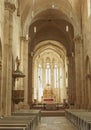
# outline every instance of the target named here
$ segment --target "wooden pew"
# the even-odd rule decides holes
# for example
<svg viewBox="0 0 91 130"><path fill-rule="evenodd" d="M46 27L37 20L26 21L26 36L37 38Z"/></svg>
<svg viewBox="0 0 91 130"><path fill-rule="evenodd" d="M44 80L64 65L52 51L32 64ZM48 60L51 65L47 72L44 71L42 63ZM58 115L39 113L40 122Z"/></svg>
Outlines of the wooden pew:
<svg viewBox="0 0 91 130"><path fill-rule="evenodd" d="M3 126L3 127L9 125L7 126L11 126L15 127L13 126L17 127L15 126L19 127L22 126L20 127L25 127L26 129L27 130L34 130L35 126L34 128L33 119L34 118L28 117L23 117L25 118L20 117L16 116L18 117L14 116L9 116L11 117L5 117L1 119L0 120L0 127Z"/></svg>
<svg viewBox="0 0 91 130"><path fill-rule="evenodd" d="M32 130L31 126L29 125L31 124L26 121L22 122L24 121L20 122L22 121L14 121L8 120L10 121L4 120L2 121L0 121L0 128L3 127L17 127L21 128L19 127L23 128L22 127L26 130Z"/></svg>
<svg viewBox="0 0 91 130"><path fill-rule="evenodd" d="M91 130L91 112L89 112L85 110L67 110L66 112L66 116L76 127L80 130Z"/></svg>
<svg viewBox="0 0 91 130"><path fill-rule="evenodd" d="M12 115L16 116L20 116L18 115L23 116L30 116L35 115L37 119L37 126L39 122L40 124L41 120L41 110L19 110L21 111L13 112Z"/></svg>
<svg viewBox="0 0 91 130"><path fill-rule="evenodd" d="M9 126L11 127L0 127L0 130L26 130L26 128L24 127L13 127Z"/></svg>
<svg viewBox="0 0 91 130"><path fill-rule="evenodd" d="M24 119L29 118L32 122L33 129L35 129L35 127L36 127L38 123L37 124L37 119L36 115L31 115L27 113L28 114L24 113L17 114L19 113L15 114L17 115L12 115L12 117L16 118L20 118Z"/></svg>

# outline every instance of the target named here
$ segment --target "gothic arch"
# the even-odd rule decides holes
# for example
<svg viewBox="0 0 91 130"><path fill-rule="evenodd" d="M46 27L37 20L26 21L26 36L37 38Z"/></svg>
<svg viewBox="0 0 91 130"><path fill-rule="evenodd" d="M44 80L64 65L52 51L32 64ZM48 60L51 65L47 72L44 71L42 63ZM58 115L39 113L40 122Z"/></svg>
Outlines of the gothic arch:
<svg viewBox="0 0 91 130"><path fill-rule="evenodd" d="M60 42L52 40L44 40L46 41L39 42L32 51L33 52L28 53L30 54L29 57L29 91L28 91L30 96L29 97L29 103L31 103L33 98L34 83L36 82L33 80L38 78L34 78L34 72L36 69L36 68L34 69L34 63L36 62L34 62L37 57L38 59L38 55L39 57L43 55L45 55L43 54L47 52L45 51L49 51L50 54L52 52L54 54L53 52L55 52L56 57L58 56L60 60L60 62L63 68L65 65L66 60L65 62L65 60L67 55L67 51L65 47ZM65 87L66 85L65 86L66 82L62 83L64 84ZM65 94L66 97L66 91L64 92ZM62 70L65 71L65 70L66 69ZM30 94L31 92L31 96Z"/></svg>

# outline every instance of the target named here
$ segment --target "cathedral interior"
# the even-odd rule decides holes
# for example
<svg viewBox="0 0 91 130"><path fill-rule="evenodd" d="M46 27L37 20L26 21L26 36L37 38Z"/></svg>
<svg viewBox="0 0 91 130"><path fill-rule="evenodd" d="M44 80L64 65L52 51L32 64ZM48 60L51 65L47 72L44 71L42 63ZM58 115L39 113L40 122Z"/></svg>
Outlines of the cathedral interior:
<svg viewBox="0 0 91 130"><path fill-rule="evenodd" d="M64 119L60 119L65 122L68 121L72 122L76 128L68 128L73 130L77 129L82 130L91 130L91 124L88 122L91 122L91 58L91 0L27 0L0 0L0 130L35 130L40 121L40 116L41 110L50 111L64 111ZM19 120L22 120L22 116L25 116L22 122L27 124L27 120L29 120L30 116L31 114L31 120L33 120L33 125L27 127L19 124L20 123ZM36 120L38 121L34 121L32 114L37 115ZM68 122L68 126L63 129L59 125L59 129L65 130L70 125ZM44 129L37 128L37 130L46 130L44 125ZM49 130L55 130L51 128L49 128L46 127ZM51 116L47 121L52 120ZM14 121L10 125L12 118ZM14 124L17 122L18 123L15 127ZM46 120L42 117L42 121ZM58 117L54 120L57 120ZM56 127L58 127L56 123ZM13 123L14 125L11 125Z"/></svg>

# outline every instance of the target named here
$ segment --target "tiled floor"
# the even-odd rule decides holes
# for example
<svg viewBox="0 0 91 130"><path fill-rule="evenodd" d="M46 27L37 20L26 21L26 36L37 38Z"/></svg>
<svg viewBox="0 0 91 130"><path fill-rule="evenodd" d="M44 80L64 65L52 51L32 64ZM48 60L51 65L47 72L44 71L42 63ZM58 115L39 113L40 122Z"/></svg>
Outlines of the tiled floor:
<svg viewBox="0 0 91 130"><path fill-rule="evenodd" d="M41 123L37 126L36 130L78 130L72 125L74 124L72 124L64 117L42 117L41 119Z"/></svg>

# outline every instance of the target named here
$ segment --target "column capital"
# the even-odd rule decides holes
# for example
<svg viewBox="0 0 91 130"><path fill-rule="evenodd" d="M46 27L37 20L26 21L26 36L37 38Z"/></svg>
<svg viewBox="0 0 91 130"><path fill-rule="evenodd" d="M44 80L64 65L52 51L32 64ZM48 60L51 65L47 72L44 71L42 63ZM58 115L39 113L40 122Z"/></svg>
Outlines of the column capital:
<svg viewBox="0 0 91 130"><path fill-rule="evenodd" d="M25 36L21 36L20 39L24 41L26 41L26 37Z"/></svg>
<svg viewBox="0 0 91 130"><path fill-rule="evenodd" d="M73 38L73 42L79 42L80 40L80 43L83 39L82 33L81 35L78 35Z"/></svg>
<svg viewBox="0 0 91 130"><path fill-rule="evenodd" d="M5 6L5 10L8 10L13 13L14 12L16 8L15 5L10 3L11 2L6 1L4 4Z"/></svg>
<svg viewBox="0 0 91 130"><path fill-rule="evenodd" d="M21 35L20 40L25 41L29 42L28 41L28 39L27 41L26 36L22 36Z"/></svg>

